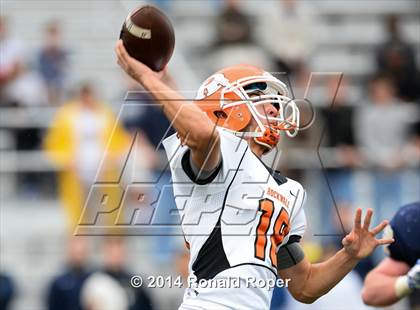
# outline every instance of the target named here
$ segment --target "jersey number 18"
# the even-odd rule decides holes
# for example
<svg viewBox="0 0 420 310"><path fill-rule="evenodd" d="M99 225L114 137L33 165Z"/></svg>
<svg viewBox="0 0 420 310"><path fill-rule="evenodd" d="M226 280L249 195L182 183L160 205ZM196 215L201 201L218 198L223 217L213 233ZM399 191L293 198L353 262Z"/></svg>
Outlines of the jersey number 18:
<svg viewBox="0 0 420 310"><path fill-rule="evenodd" d="M270 227L274 211L274 202L267 198L259 200L259 210L262 213L260 217L258 225L256 229L255 250L255 257L261 260L265 261L267 242L267 238L270 237L271 244L270 253L270 257L271 263L273 267L277 267L277 257L276 253L277 247L282 242L284 237L288 234L289 230L289 216L286 210L283 207L280 212L276 218L274 224L274 230L272 235L268 236L267 234Z"/></svg>

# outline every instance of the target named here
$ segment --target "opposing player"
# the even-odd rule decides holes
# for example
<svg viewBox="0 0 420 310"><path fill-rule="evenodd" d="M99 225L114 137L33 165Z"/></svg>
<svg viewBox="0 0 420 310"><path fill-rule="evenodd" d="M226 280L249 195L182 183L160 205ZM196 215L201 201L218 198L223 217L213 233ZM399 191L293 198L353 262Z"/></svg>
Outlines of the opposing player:
<svg viewBox="0 0 420 310"><path fill-rule="evenodd" d="M221 284L214 286L201 286L187 289L180 309L269 309L273 287L263 286L278 276L283 279L289 279L288 288L292 295L301 302L311 303L334 287L357 263L360 259L369 255L378 245L392 243L392 239L375 239L376 235L387 225L386 221L369 231L372 210L368 210L363 223L361 208L356 211L354 228L343 240L343 248L328 260L319 264L311 264L305 257L299 243L306 226L304 210L305 192L299 183L283 176L265 165L260 158L276 146L282 132L294 137L299 128L299 112L294 102L290 99L286 85L268 73L258 68L246 65L234 66L221 70L205 81L199 90L194 104L189 103L179 94L171 89L160 80L161 73L156 73L129 56L119 40L116 47L119 65L154 96L177 132L163 142L168 155L177 205L181 216L183 232L190 251L189 272L199 280L213 280L238 279L239 283L227 282L226 288Z"/></svg>
<svg viewBox="0 0 420 310"><path fill-rule="evenodd" d="M419 238L420 234L420 202L416 202L402 207L397 212L385 230L385 234L395 239L395 242L388 246L389 257L385 258L381 263L366 276L362 297L366 304L374 306L388 306L411 294L420 292L420 242Z"/></svg>

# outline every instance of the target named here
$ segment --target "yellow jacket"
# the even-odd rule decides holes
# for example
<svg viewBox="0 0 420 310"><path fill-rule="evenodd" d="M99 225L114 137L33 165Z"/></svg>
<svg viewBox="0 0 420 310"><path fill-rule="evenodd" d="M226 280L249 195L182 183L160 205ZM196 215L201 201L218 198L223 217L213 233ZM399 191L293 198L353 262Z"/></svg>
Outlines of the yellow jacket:
<svg viewBox="0 0 420 310"><path fill-rule="evenodd" d="M82 108L78 101L72 101L63 105L58 111L46 135L44 142L44 149L48 157L57 167L59 171L58 179L59 192L60 198L64 206L71 232L74 232L74 229L79 221L86 199L86 192L78 178L74 165L77 143L77 135L74 134ZM130 143L130 136L120 125L116 120L114 113L103 103L98 103L95 112L105 120L103 133L101 141L104 151L106 150L106 156L101 168L102 174L101 180L118 180L119 173L118 168L113 160L123 158L128 155L128 150Z"/></svg>

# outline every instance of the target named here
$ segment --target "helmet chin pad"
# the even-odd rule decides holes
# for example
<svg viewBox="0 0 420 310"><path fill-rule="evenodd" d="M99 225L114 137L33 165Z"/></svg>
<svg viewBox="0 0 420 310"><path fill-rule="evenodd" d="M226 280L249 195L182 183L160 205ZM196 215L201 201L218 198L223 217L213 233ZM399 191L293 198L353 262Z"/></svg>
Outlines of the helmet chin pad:
<svg viewBox="0 0 420 310"><path fill-rule="evenodd" d="M272 127L265 125L265 130L262 136L260 137L255 137L254 140L256 143L265 147L269 150L273 149L276 146L280 139L280 132L274 127ZM258 126L255 131L260 131L260 129Z"/></svg>

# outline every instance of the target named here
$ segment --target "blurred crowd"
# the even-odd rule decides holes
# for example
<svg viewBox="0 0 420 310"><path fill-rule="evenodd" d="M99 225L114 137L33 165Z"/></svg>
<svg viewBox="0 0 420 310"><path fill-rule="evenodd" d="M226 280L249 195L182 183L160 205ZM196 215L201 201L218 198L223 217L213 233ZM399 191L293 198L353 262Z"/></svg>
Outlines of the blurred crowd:
<svg viewBox="0 0 420 310"><path fill-rule="evenodd" d="M43 151L54 169L44 177L32 172L19 173L17 196L34 195L39 198L57 193L67 221L67 258L63 268L45 289L45 306L51 309L157 309L156 302L147 290L130 286L131 272L127 264L127 237L90 238L72 235L76 226L89 212L88 196L92 185L99 180L120 180L129 154L134 150L137 156L131 160L136 176L124 175L122 183L149 180L162 195L155 209L154 223L164 224L150 243L149 254L156 266L170 266L174 272L186 276L186 262L188 255L176 237L168 237L174 230L169 226L175 222L169 211L175 209L167 163L160 141L174 132L159 108L153 105L153 99L131 80L127 80L118 101L100 97L101 92L92 81L70 81L72 68L69 58L70 48L62 41L63 27L57 19L45 23L43 47L28 53L19 37L9 31L7 17L0 18L0 111L12 108L22 109L46 106L55 108L50 126L2 128L12 137L13 143L1 146L2 150L29 151ZM321 260L340 247L341 235L348 230L355 206L360 203L360 184L368 184L370 206L374 208L377 219L390 218L400 205L418 197L419 174L420 142L419 108L420 102L420 76L415 47L404 36L398 16L392 15L382 21L388 37L371 55L376 69L360 81L346 75L325 75L321 82L327 94L307 111L302 108L303 120L310 113L316 116L313 124L292 141L286 141L279 147L318 152L321 162L307 169L280 160L279 167L284 174L298 179L309 189L308 214L314 215L314 222L308 221L309 230L305 243L306 251L313 262ZM279 0L274 9L254 17L243 9L240 1L228 0L214 5L218 12L214 20L214 39L206 46L211 51L207 56L210 69L239 62L261 65L268 71L281 73L280 77L294 89L304 89L312 69L308 60L318 45L312 30L318 14L309 1ZM316 306L322 309L343 301L341 292L360 292L361 281L375 263L375 257L361 263L329 297ZM5 309L16 294L16 283L1 266L1 309ZM273 310L292 306L284 290L275 290ZM91 266L90 256L93 247L103 252L102 266ZM155 1L160 5L170 13L170 1ZM169 75L166 82L174 88L178 87ZM169 302L180 302L181 291ZM117 116L121 102L128 107ZM353 85L359 88L359 96L354 96ZM132 194L130 206L139 203ZM119 199L110 195L111 205ZM315 238L320 233L328 238ZM354 308L363 306L355 301ZM115 223L115 218L110 218L108 223ZM357 174L365 171L363 179Z"/></svg>

